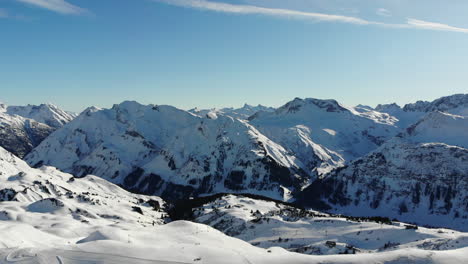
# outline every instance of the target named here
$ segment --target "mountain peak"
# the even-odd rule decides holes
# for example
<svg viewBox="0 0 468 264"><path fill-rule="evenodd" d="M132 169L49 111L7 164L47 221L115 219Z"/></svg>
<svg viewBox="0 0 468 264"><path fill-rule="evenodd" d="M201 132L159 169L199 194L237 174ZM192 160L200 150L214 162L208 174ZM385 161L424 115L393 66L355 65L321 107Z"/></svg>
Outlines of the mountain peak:
<svg viewBox="0 0 468 264"><path fill-rule="evenodd" d="M326 109L327 112L336 112L349 111L349 110L333 99L321 100L323 99L305 99L308 101L323 109Z"/></svg>
<svg viewBox="0 0 468 264"><path fill-rule="evenodd" d="M141 107L144 106L136 101L131 100L127 100L118 104L114 104L112 108L113 109L115 110L120 109L128 109L128 110L132 109L136 109Z"/></svg>
<svg viewBox="0 0 468 264"><path fill-rule="evenodd" d="M401 110L401 108L398 104L394 103L390 103L392 104L378 104L375 109L376 111L383 112L391 110Z"/></svg>
<svg viewBox="0 0 468 264"><path fill-rule="evenodd" d="M296 97L295 99L287 103L283 106L278 109L277 113L295 113L301 110L302 107L309 105L313 105L328 112L344 112L350 110L346 108L333 99L323 99L309 98L303 99Z"/></svg>
<svg viewBox="0 0 468 264"><path fill-rule="evenodd" d="M82 111L80 115L84 115L83 114L90 116L89 115L95 112L97 112L103 109L95 106L91 106L89 107L88 107L84 110Z"/></svg>

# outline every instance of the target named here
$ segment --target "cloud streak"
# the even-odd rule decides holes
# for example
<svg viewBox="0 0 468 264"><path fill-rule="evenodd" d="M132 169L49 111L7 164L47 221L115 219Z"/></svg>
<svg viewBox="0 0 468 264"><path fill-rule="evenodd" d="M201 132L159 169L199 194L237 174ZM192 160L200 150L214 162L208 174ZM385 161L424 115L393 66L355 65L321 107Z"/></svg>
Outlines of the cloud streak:
<svg viewBox="0 0 468 264"><path fill-rule="evenodd" d="M157 2L161 2L172 5L192 8L226 13L247 14L257 14L282 17L309 19L318 21L341 22L355 24L368 24L369 22L363 19L349 16L334 15L328 14L310 12L306 12L288 9L269 8L250 5L239 5L201 0L152 0Z"/></svg>
<svg viewBox="0 0 468 264"><path fill-rule="evenodd" d="M89 12L85 9L71 4L64 0L16 0L16 1L42 8L62 14L69 15L78 15L87 13Z"/></svg>
<svg viewBox="0 0 468 264"><path fill-rule="evenodd" d="M391 12L388 10L383 8L379 8L378 10L377 8L376 14L382 16L386 17L390 17L391 16Z"/></svg>
<svg viewBox="0 0 468 264"><path fill-rule="evenodd" d="M425 21L412 18L408 18L406 23L396 24L373 21L351 16L346 16L322 13L300 11L296 10L262 7L251 5L241 5L210 1L206 0L153 0L153 1L167 4L177 6L217 12L249 15L250 14L265 15L269 16L291 18L312 20L319 22L335 22L359 25L370 25L391 28L419 29L428 30L447 31L463 33L468 33L468 28L461 28L439 23Z"/></svg>
<svg viewBox="0 0 468 264"><path fill-rule="evenodd" d="M468 29L466 28L461 28L448 25L439 23L431 22L415 19L409 18L407 24L411 27L423 29L433 30L448 31L464 33L468 33Z"/></svg>

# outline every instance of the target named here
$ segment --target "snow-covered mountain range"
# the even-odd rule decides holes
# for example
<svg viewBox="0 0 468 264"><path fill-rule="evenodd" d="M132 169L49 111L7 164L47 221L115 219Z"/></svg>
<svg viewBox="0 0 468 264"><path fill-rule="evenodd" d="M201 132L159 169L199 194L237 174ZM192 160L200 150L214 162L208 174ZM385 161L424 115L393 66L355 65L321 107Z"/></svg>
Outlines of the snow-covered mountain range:
<svg viewBox="0 0 468 264"><path fill-rule="evenodd" d="M135 102L125 102L108 109L101 110L89 109L47 139L27 156L26 160L33 166L52 165L62 170L78 176L94 174L121 185L128 189L148 194L160 195L167 198L175 198L208 193L225 192L255 192L280 199L286 199L290 191L298 190L308 182L308 174L302 170L302 165L281 146L266 137L245 120L235 118L228 115L209 116L203 117L170 106L142 105Z"/></svg>
<svg viewBox="0 0 468 264"><path fill-rule="evenodd" d="M420 102L400 107L395 104L389 105L347 107L334 100L308 99L295 99L276 109L246 106L240 109L204 110L187 111L164 105L144 105L129 101L115 105L110 109L89 108L47 137L24 158L30 166L39 167L49 165L78 177L93 174L133 192L160 196L169 200L221 193L252 193L331 212L357 216L383 216L417 224L466 230L468 201L468 154L467 95L453 95L430 102ZM1 112L12 124L14 119L35 121L11 114L5 110ZM5 130L9 136L16 135L16 130ZM38 125L54 129L42 123Z"/></svg>
<svg viewBox="0 0 468 264"><path fill-rule="evenodd" d="M375 109L367 106L347 107L333 100L305 99L297 98L276 109L246 105L240 109L202 110L185 111L170 106L142 105L135 102L125 102L108 109L90 108L44 141L25 158L31 166L51 165L78 176L94 174L121 185L130 190L147 194L158 195L170 199L223 192L256 193L280 199L293 201L297 195L302 197L301 190L318 179L327 178L338 169L379 149L394 137L407 130L414 134L411 138L419 140L424 143L441 143L467 148L457 143L466 140L465 126L461 125L464 118L449 113L464 113L468 95L456 95L435 100L431 103L416 103L419 107L408 105L402 108L395 105L379 106ZM238 113L246 113L239 119Z"/></svg>
<svg viewBox="0 0 468 264"><path fill-rule="evenodd" d="M109 109L85 111L68 125L55 133L25 158L32 166L52 165L67 172L80 176L92 173L135 191L171 198L220 192L253 192L281 199L289 199L318 176L368 153L399 132L395 118L372 110L361 112L343 106L333 100L296 99L272 112L263 107L247 120L236 118L226 111L212 111L205 114L188 112L168 106L142 105L135 102L125 102ZM246 104L242 109L254 109Z"/></svg>

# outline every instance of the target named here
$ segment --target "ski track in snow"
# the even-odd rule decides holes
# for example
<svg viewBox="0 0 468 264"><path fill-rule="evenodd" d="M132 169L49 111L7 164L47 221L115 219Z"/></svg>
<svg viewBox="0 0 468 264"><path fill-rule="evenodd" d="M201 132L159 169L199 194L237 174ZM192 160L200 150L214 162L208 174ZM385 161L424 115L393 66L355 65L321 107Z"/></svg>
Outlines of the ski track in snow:
<svg viewBox="0 0 468 264"><path fill-rule="evenodd" d="M11 263L25 264L29 263L48 264L63 264L74 263L78 264L91 263L106 263L125 264L129 263L140 264L187 264L187 262L179 262L159 260L155 259L151 260L132 257L121 256L117 254L97 253L80 251L57 249L38 250L33 248L22 248L24 249L0 250L0 258L4 258L0 263L6 264Z"/></svg>

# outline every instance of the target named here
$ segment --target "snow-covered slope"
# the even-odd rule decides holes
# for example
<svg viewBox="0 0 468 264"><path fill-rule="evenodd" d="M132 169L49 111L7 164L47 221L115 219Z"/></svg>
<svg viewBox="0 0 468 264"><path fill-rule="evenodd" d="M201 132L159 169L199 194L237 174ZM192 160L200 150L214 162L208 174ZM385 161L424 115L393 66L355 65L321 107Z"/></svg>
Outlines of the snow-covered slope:
<svg viewBox="0 0 468 264"><path fill-rule="evenodd" d="M56 129L35 121L31 119L24 118L16 115L11 115L6 112L6 106L0 104L0 147L2 147L13 153L19 157L22 157L28 153L51 133Z"/></svg>
<svg viewBox="0 0 468 264"><path fill-rule="evenodd" d="M468 233L464 233L445 229L431 229L419 227L413 230L413 225L390 221L390 219L378 218L353 218L324 214L319 212L302 209L272 201L268 201L233 195L227 195L194 208L194 220L211 226L229 235L243 240L262 248L281 247L293 252L315 255L346 254L359 254L415 248L430 250L444 250L468 247Z"/></svg>
<svg viewBox="0 0 468 264"><path fill-rule="evenodd" d="M406 128L411 125L413 124L423 117L426 113L427 112L418 112L420 111L410 112L404 111L400 106L394 103L392 104L386 104L382 105L380 104L374 109L377 111L382 113L386 113L392 116L397 119L396 125L402 129Z"/></svg>
<svg viewBox="0 0 468 264"><path fill-rule="evenodd" d="M51 127L55 128L59 128L74 119L76 116L74 113L67 112L52 104L42 104L38 106L34 105L20 106L10 106L6 107L6 112L11 115L16 115L21 116L25 118L32 119L38 122L46 124Z"/></svg>
<svg viewBox="0 0 468 264"><path fill-rule="evenodd" d="M81 229L86 230L88 226L99 226L112 225L119 221L122 225L129 224L150 225L163 223L162 212L153 209L163 206L161 198L139 195L130 193L115 185L95 176L88 176L84 178L75 178L71 175L59 171L52 167L43 167L39 169L30 168L26 163L0 147L0 218L4 221L13 221L35 225L37 229L47 233L51 226L58 225L53 232L63 232L63 235L70 235L67 224L60 224L67 221L73 223L77 233Z"/></svg>
<svg viewBox="0 0 468 264"><path fill-rule="evenodd" d="M462 147L468 149L468 116L459 116L437 111L429 113L416 123L408 128L399 136L411 142L420 143L444 143L450 145Z"/></svg>
<svg viewBox="0 0 468 264"><path fill-rule="evenodd" d="M94 235L87 237L85 242L77 244L72 243L73 239L69 238L63 239L66 243L70 241L69 245L58 242L61 237L53 236L41 237L43 242L47 242L48 246L25 247L18 243L9 248L0 249L0 257L3 263L46 263L50 264L61 263L84 264L91 263L122 264L130 263L139 264L171 264L196 263L217 264L221 263L232 264L282 264L286 263L297 264L316 264L321 263L352 264L369 264L382 263L402 264L413 263L436 264L464 264L468 259L468 248L441 251L417 249L415 248L367 254L345 255L313 256L289 252L279 247L264 249L253 246L241 240L227 236L208 226L185 221L177 221L168 224L152 228L112 229L101 236ZM22 235L24 243L39 234L33 227L8 223L5 227L15 235ZM9 241L2 236L0 242Z"/></svg>
<svg viewBox="0 0 468 264"><path fill-rule="evenodd" d="M423 119L367 156L352 162L349 166L337 169L320 180L315 182L305 190L300 199L305 205L321 206L335 212L354 215L378 215L397 218L404 221L408 221L428 225L449 227L468 231L468 120L464 117L438 112L432 112Z"/></svg>
<svg viewBox="0 0 468 264"><path fill-rule="evenodd" d="M229 191L242 192L254 192L281 199L288 199L289 190L297 190L308 181L307 174L301 170L302 164L282 147L264 136L246 121L224 115L203 117L169 106L141 105L135 102L125 102L110 109L89 109L45 140L26 157L29 164L36 166L47 164L78 176L94 174L138 192L161 195L168 198L186 197L191 195Z"/></svg>
<svg viewBox="0 0 468 264"><path fill-rule="evenodd" d="M353 108L345 107L334 100L302 99L297 98L271 113L260 112L249 118L251 124L268 137L283 146L306 165L308 172L320 175L327 172L336 167L344 165L346 162L365 155L379 146L388 139L398 133L398 129L394 124L397 120L391 116L373 111L357 111Z"/></svg>
<svg viewBox="0 0 468 264"><path fill-rule="evenodd" d="M201 109L195 108L188 111L202 117L209 115L215 115L222 114L230 116L241 119L247 119L251 116L258 112L262 111L267 112L272 112L276 109L272 107L268 107L261 105L253 106L248 104L244 104L244 106L240 108L224 108L216 109L218 108L210 109Z"/></svg>

